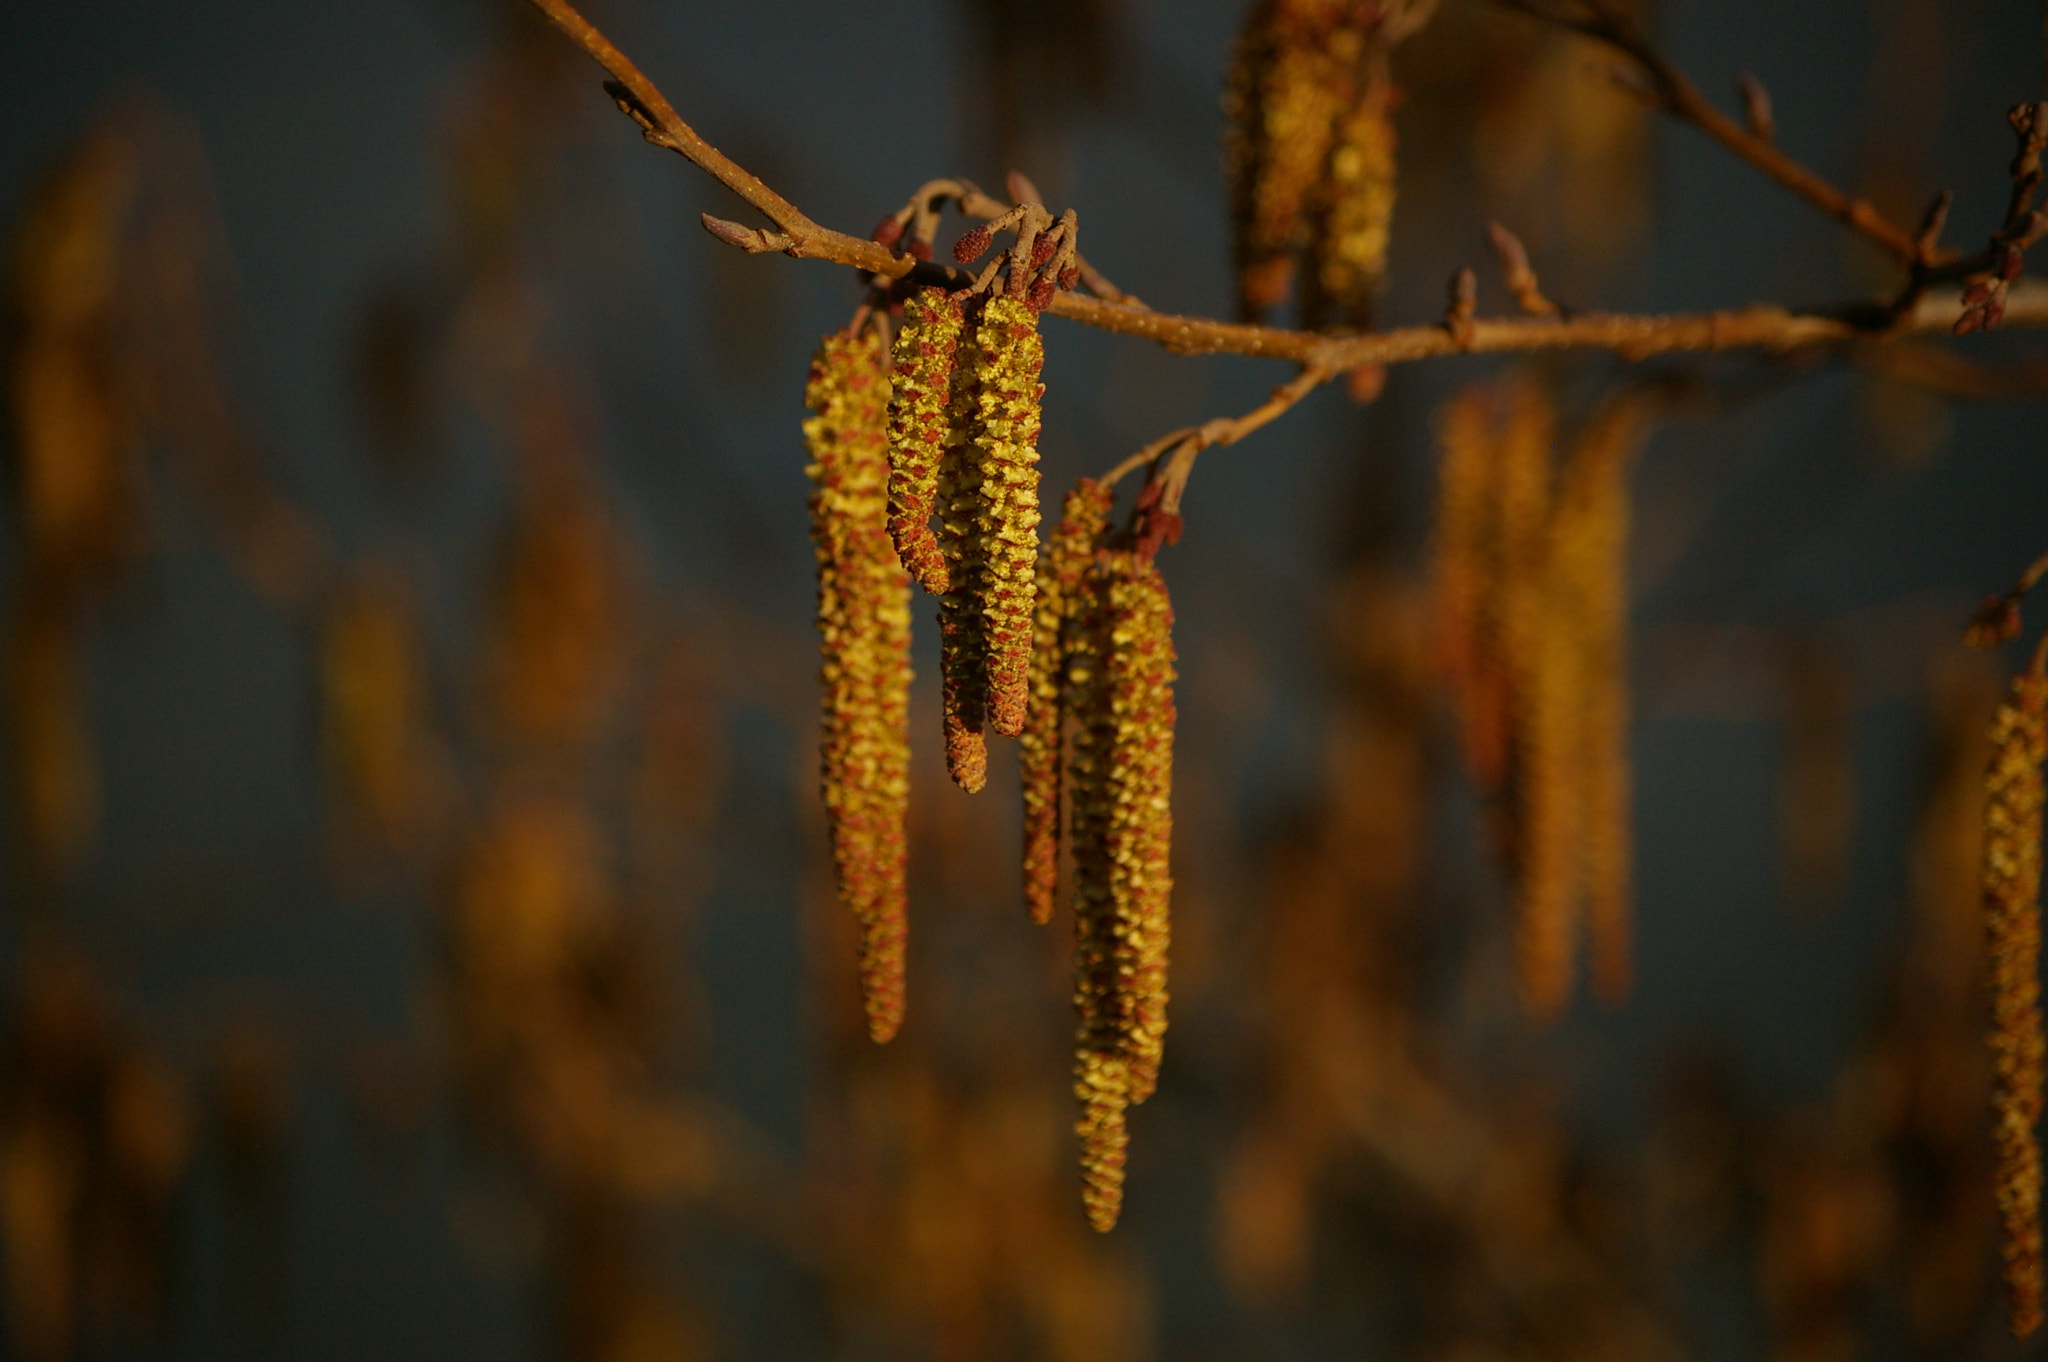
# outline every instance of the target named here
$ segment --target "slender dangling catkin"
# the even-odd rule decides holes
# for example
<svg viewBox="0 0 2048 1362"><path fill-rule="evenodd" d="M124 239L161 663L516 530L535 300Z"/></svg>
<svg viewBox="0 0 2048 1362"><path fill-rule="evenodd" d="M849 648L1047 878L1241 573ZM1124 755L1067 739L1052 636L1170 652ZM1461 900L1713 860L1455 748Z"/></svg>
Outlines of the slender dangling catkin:
<svg viewBox="0 0 2048 1362"><path fill-rule="evenodd" d="M1078 721L1072 763L1075 869L1077 1055L1076 1092L1080 1103L1084 1203L1092 1226L1106 1231L1119 1213L1126 1149L1125 1108L1148 1097L1156 1086L1166 1024L1169 922L1174 660L1171 605L1156 566L1133 552L1101 551L1080 583L1069 634L1068 701Z"/></svg>
<svg viewBox="0 0 2048 1362"><path fill-rule="evenodd" d="M1522 379L1508 391L1496 496L1501 644L1510 680L1515 778L1514 846L1518 893L1517 963L1524 1006L1535 1017L1555 1016L1569 996L1573 974L1582 823L1579 682L1582 647L1554 627L1558 600L1546 528L1549 515L1552 412L1548 397L1534 380Z"/></svg>
<svg viewBox="0 0 2048 1362"><path fill-rule="evenodd" d="M987 303L976 330L976 422L971 435L980 468L981 509L976 527L984 539L983 611L988 651L989 724L997 733L1014 737L1022 731L1029 702L1039 510L1037 453L1043 385L1038 380L1044 357L1036 312L1020 299L998 296Z"/></svg>
<svg viewBox="0 0 2048 1362"><path fill-rule="evenodd" d="M1632 972L1632 864L1631 783L1628 756L1629 700L1627 687L1629 476L1647 425L1642 402L1623 398L1598 416L1576 448L1552 539L1559 589L1566 594L1573 623L1569 631L1580 645L1582 823L1584 884L1591 951L1591 977L1594 993L1604 1001L1617 1002L1628 994Z"/></svg>
<svg viewBox="0 0 2048 1362"><path fill-rule="evenodd" d="M944 450L938 476L939 543L948 587L940 601L941 687L945 760L950 778L967 793L979 792L986 784L986 726L988 714L987 631L984 584L987 573L987 540L981 529L984 471L972 433L979 416L978 334L963 335L953 369Z"/></svg>
<svg viewBox="0 0 2048 1362"><path fill-rule="evenodd" d="M1996 750L1988 777L1983 894L1991 988L1994 1139L1997 1157L1997 1197L2002 1219L2004 1268L2012 1332L2023 1338L2039 1326L2043 1315L2042 1248L2040 1215L2041 1157L2036 1130L2043 1106L2043 1038L2038 976L2041 937L2039 901L2043 834L2043 759L2048 756L2048 678L2031 671L2015 678L2011 696L1996 715L1992 735Z"/></svg>
<svg viewBox="0 0 2048 1362"><path fill-rule="evenodd" d="M1396 194L1396 139L1390 111L1392 86L1384 78L1370 83L1338 123L1322 192L1324 202L1314 244L1314 268L1304 295L1304 324L1312 328L1338 323L1364 329L1371 321L1371 298L1385 272Z"/></svg>
<svg viewBox="0 0 2048 1362"><path fill-rule="evenodd" d="M909 584L887 532L889 379L880 338L865 332L827 336L814 359L805 402L815 414L802 427L812 461L805 471L817 487L809 502L819 575L818 616L823 658L822 792L829 820L837 891L860 925L860 977L870 1036L878 1042L890 1040L902 1022L907 925L905 816L908 786Z"/></svg>
<svg viewBox="0 0 2048 1362"><path fill-rule="evenodd" d="M888 486L888 531L904 566L929 594L944 595L948 586L946 565L930 525L937 488L937 477L948 428L952 377L963 319L960 301L941 290L926 289L914 294L904 306L903 322L894 347L889 415L890 467Z"/></svg>
<svg viewBox="0 0 2048 1362"><path fill-rule="evenodd" d="M1498 480L1498 442L1492 427L1492 404L1487 386L1475 385L1457 394L1440 413L1438 482L1432 554L1431 620L1435 666L1448 686L1457 710L1467 776L1483 795L1495 795L1506 777L1508 739L1507 686L1497 631L1488 625L1497 612L1498 574L1494 496Z"/></svg>
<svg viewBox="0 0 2048 1362"><path fill-rule="evenodd" d="M1018 743L1023 812L1023 884L1025 904L1034 921L1043 924L1052 917L1056 888L1061 815L1062 731L1065 710L1060 692L1065 660L1061 634L1074 606L1077 588L1105 524L1114 493L1085 477L1064 498L1060 522L1038 560L1031 665L1030 709Z"/></svg>
<svg viewBox="0 0 2048 1362"><path fill-rule="evenodd" d="M1352 98L1352 72L1360 41L1359 29L1344 22L1349 5L1340 0L1263 0L1252 7L1239 37L1225 99L1227 121L1226 168L1230 178L1241 315L1253 321L1288 294L1307 198L1324 174L1337 122Z"/></svg>

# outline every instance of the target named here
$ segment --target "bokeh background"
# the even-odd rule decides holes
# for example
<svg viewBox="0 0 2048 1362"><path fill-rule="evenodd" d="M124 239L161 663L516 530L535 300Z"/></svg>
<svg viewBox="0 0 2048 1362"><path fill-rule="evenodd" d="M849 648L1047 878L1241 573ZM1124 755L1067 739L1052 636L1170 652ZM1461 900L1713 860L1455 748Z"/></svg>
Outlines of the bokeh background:
<svg viewBox="0 0 2048 1362"><path fill-rule="evenodd" d="M1515 1004L1507 891L1429 662L1426 565L1438 406L1507 365L1467 359L1401 368L1370 407L1329 391L1195 473L1185 540L1165 553L1182 661L1173 1026L1160 1094L1137 1114L1124 1223L1100 1238L1082 1222L1070 1130L1065 917L1034 929L1019 907L1007 759L982 797L955 792L936 761L935 643L919 624L910 1022L887 1049L865 1041L815 793L816 690L800 405L808 351L860 301L847 271L720 248L695 221L738 205L618 116L588 62L511 0L80 0L14 8L0 25L0 214L10 245L7 472L0 517L7 665L0 1187L5 1349L16 1358L1799 1358L2018 1357L1998 1310L1974 880L1985 724L2011 660L1965 654L1961 621L2048 544L2041 401L2005 367L1987 399L1839 356L1659 363L1688 382L1639 464L1632 555L1638 934L1632 995L1537 1026ZM1225 316L1232 307L1217 112L1238 0L593 1L590 11L704 133L823 222L861 232L930 176L1023 170L1080 216L1090 259L1155 307ZM1473 0L1453 0L1397 58L1402 172L1385 321L1433 319L1455 267L1481 266L1483 308L1505 310L1482 247L1490 217L1522 234L1554 294L1582 306L1657 309L1852 298L1887 286L1881 261L1688 130L1656 122L1605 77L1600 54ZM1668 50L1711 91L1746 69L1770 87L1784 145L1908 222L1937 187L1958 191L1951 240L1981 240L2005 209L2006 107L2043 91L2041 8L2013 0L1666 1L1652 19ZM1045 475L1058 488L1177 426L1253 407L1284 372L1253 360L1187 357L1049 322ZM1539 371L1571 403L1628 378L1616 360L1576 356ZM1984 365L2024 363L2040 343L2020 332L1958 347Z"/></svg>

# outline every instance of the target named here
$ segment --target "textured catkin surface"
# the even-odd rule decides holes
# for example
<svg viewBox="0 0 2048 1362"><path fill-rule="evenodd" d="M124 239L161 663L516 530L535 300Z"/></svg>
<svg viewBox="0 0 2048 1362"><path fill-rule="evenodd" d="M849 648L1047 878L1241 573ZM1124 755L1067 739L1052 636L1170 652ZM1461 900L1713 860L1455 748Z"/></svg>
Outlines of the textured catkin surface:
<svg viewBox="0 0 2048 1362"><path fill-rule="evenodd" d="M1992 732L1995 754L1987 782L1984 878L1986 942L1990 962L1993 1135L1997 1159L1997 1190L2011 1328L2022 1337L2040 1326L2043 1310L2040 1209L2041 1155L2036 1131L2043 1104L2043 1043L2038 976L2041 934L2039 904L2043 825L2043 759L2048 756L2048 678L2025 673L2014 680L2011 696L1997 713Z"/></svg>
<svg viewBox="0 0 2048 1362"><path fill-rule="evenodd" d="M1061 692L1065 665L1064 634L1095 544L1106 524L1113 493L1085 477L1064 498L1060 521L1038 561L1030 676L1030 708L1018 739L1023 818L1022 872L1025 905L1034 921L1045 924L1052 917L1056 895L1061 816L1062 734L1066 711Z"/></svg>
<svg viewBox="0 0 2048 1362"><path fill-rule="evenodd" d="M1174 658L1170 601L1155 565L1127 551L1103 551L1082 579L1070 637L1069 698L1077 723L1071 770L1075 867L1077 1072L1085 1208L1097 1230L1113 1225L1120 1209L1126 1138L1124 1108L1149 1096L1156 1086L1166 1021L1169 925Z"/></svg>
<svg viewBox="0 0 2048 1362"><path fill-rule="evenodd" d="M860 979L870 1035L878 1042L891 1038L902 1023L907 926L905 817L908 788L909 584L887 530L888 437L886 411L890 385L880 339L868 334L828 336L815 356L805 402L815 414L803 424L814 490L809 504L818 571L818 618L822 660L821 787L828 816L837 892L859 925Z"/></svg>
<svg viewBox="0 0 2048 1362"><path fill-rule="evenodd" d="M946 564L930 522L936 505L938 469L946 443L953 371L963 323L961 302L939 290L927 289L912 296L904 306L903 323L893 350L889 420L888 532L903 564L928 594L943 595L949 587Z"/></svg>
<svg viewBox="0 0 2048 1362"><path fill-rule="evenodd" d="M975 528L983 540L983 614L987 630L989 725L1004 736L1016 736L1022 729L1029 703L1029 667L1032 644L1039 512L1037 444L1041 421L1043 347L1035 312L1020 300L1001 296L987 303L976 330L976 420L970 435L980 472L980 507Z"/></svg>
<svg viewBox="0 0 2048 1362"><path fill-rule="evenodd" d="M1229 130L1226 147L1242 315L1253 320L1287 296L1293 272L1293 253L1303 240L1309 196L1325 173L1338 121L1348 106L1359 32L1342 22L1348 7L1336 0L1263 0L1249 15L1240 36L1228 78L1225 106Z"/></svg>
<svg viewBox="0 0 2048 1362"><path fill-rule="evenodd" d="M987 624L985 615L986 537L981 531L984 468L971 433L978 419L980 376L978 336L964 335L952 371L944 451L937 481L938 537L948 587L940 600L941 676L944 754L950 778L967 793L979 792L986 784L987 664Z"/></svg>
<svg viewBox="0 0 2048 1362"><path fill-rule="evenodd" d="M1370 323L1372 296L1385 273L1396 199L1396 136L1390 112L1392 87L1383 84L1358 101L1339 118L1322 190L1321 221L1314 235L1314 267L1305 290L1303 321L1316 328L1335 323L1364 327Z"/></svg>

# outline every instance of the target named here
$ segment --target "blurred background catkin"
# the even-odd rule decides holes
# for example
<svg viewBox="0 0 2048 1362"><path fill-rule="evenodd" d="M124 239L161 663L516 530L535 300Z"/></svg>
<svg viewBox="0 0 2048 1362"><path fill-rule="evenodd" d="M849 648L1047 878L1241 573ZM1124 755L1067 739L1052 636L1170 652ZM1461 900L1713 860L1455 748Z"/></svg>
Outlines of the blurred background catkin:
<svg viewBox="0 0 2048 1362"><path fill-rule="evenodd" d="M0 217L7 243L0 760L0 1339L16 1358L1054 1359L2004 1357L1987 1098L1977 872L1988 727L2008 666L1962 651L1960 623L2048 542L2040 399L1958 402L1893 369L1725 358L1628 368L1605 356L1403 366L1368 407L1327 392L1195 473L1183 542L1163 552L1179 652L1172 1030L1157 1097L1137 1112L1122 1225L1089 1232L1073 1163L1067 910L1036 928L1021 905L1014 750L992 743L989 791L960 794L941 763L932 602L916 601L908 1018L887 1048L868 1041L816 792L817 668L801 425L808 354L860 301L849 272L721 247L695 221L730 198L619 117L586 59L513 0L83 0L10 15L0 53ZM1025 173L1080 220L1089 260L1154 307L1236 313L1220 112L1240 0L607 1L589 9L705 135L826 224L859 233L931 176ZM1480 266L1482 311L1511 308L1487 265L1485 223L1507 224L1563 304L1648 310L1853 297L1887 281L1874 253L1609 81L1603 53L1475 0L1448 0L1387 66L1398 175L1376 324L1433 320L1456 267ZM1578 978L1533 973L1513 873L1532 853L1487 770L1485 670L1450 703L1432 520L1459 410L1490 420L1534 392L1584 450L1603 399L1645 373L1670 399L1627 454L1626 601L1585 597L1626 614L1629 737L1633 851L1566 834L1556 855L1633 872L1635 912ZM2042 96L2040 6L2009 0L1665 1L1648 21L1707 90L1751 70L1771 89L1781 143L1901 221L1954 187L1953 241L1981 241L2005 207L2008 104ZM1053 320L1046 327L1045 502L1169 429L1255 406L1284 373L1257 360L1183 357ZM1971 342L1969 355L2007 361L2040 348L2023 332ZM1471 605L1512 632L1509 597Z"/></svg>

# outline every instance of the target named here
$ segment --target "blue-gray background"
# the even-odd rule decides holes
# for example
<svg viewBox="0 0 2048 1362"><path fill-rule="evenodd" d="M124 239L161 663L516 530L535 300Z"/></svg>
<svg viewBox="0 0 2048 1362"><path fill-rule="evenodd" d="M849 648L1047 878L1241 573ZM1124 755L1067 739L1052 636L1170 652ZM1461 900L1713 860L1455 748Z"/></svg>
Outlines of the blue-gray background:
<svg viewBox="0 0 2048 1362"><path fill-rule="evenodd" d="M1932 649L1951 647L1957 615L2048 544L2040 404L1957 406L1925 457L1888 463L1873 453L1855 376L1825 368L1734 413L1683 422L1652 446L1641 476L1645 522L1679 549L1640 549L1637 622L1646 639L1682 637L1646 665L1637 736L1641 923L1635 996L1612 1013L1583 1006L1539 1046L1574 1108L1621 1141L1645 1119L1664 1055L1689 1042L1725 1050L1760 1103L1816 1101L1871 1015L1877 971L1905 939L1906 828L1925 724L1916 697ZM14 221L52 158L109 102L140 93L193 122L209 157L247 321L240 383L287 487L345 549L369 534L377 502L347 384L345 344L367 291L436 251L442 211L437 136L462 73L498 25L484 5L451 0L199 0L177 5L80 1L14 7L0 25L0 221ZM159 530L166 550L108 611L92 638L93 700L106 791L98 851L64 911L141 1026L172 1056L196 1054L222 1015L252 1009L290 1017L301 1035L410 1035L437 948L420 914L340 900L323 872L306 632L253 597L176 513ZM582 292L567 325L604 397L603 462L661 584L802 626L811 591L796 420L808 347L856 301L845 272L776 257L720 263L694 217L731 202L676 158L648 149L605 105L591 73L596 172L619 195L617 217L564 272ZM977 124L968 21L949 4L630 1L598 13L685 114L823 222L860 232L933 173L1001 181ZM1360 416L1331 394L1240 448L1206 458L1188 498L1189 536L1169 554L1189 675L1227 653L1258 678L1242 708L1191 709L1237 756L1236 817L1249 834L1316 776L1319 594L1371 464L1398 470L1369 484L1400 504L1404 555L1420 545L1429 484L1426 415L1464 363L1397 383L1391 416ZM454 1135L395 1165L351 1137L337 1088L315 1065L296 1089L282 1330L253 1343L223 1305L220 1242L202 1167L182 1218L171 1327L150 1356L533 1357L542 1345L525 1294L466 1265L448 1230ZM1223 315L1231 304L1216 163L1217 91L1239 5L1135 0L1114 97L1074 116L1065 161L1038 173L1081 213L1089 256L1154 306ZM706 984L710 1082L763 1130L798 1145L806 1054L796 872L816 823L793 813L810 716L775 697L735 716L723 820L782 838L748 864L720 865L696 914L693 963ZM1655 127L1654 223L1641 256L1595 302L1659 309L1841 296L1877 278L1808 210L1684 128ZM1708 84L1749 69L1771 86L1784 145L1825 172L1851 177L1871 105L1874 36L1901 5L1827 0L1795 6L1672 2L1657 24L1676 59ZM1850 883L1831 913L1788 910L1777 858L1780 721L1753 631L1809 622L1851 640L1856 796ZM1164 428L1254 404L1281 373L1251 360L1165 360L1138 343L1050 325L1046 465L1054 483L1107 464ZM2040 9L2013 1L1957 6L1927 161L1959 195L1952 240L1976 240L2003 206L2004 106L2041 88ZM1426 320L1452 267L1484 260L1477 222L1397 242L1389 321ZM773 1272L735 1270L697 1293L720 1301L733 1355L790 1356L778 1328L740 1322L787 1306ZM485 468L456 459L417 516L458 544L482 533L502 495ZM763 355L736 378L710 297L715 269L739 275L777 315ZM1194 1355L1216 1324L1210 1290L1196 1274L1158 1282L1158 1356ZM1714 1355L1751 1356L1763 1346L1732 1303Z"/></svg>

